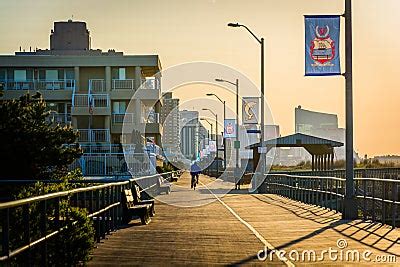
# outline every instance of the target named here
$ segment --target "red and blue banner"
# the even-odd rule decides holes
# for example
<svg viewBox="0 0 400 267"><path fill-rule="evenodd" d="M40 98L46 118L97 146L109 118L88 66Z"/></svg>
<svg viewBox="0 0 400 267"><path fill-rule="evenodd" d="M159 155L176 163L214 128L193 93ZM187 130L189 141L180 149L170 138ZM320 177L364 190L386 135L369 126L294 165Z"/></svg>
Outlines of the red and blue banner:
<svg viewBox="0 0 400 267"><path fill-rule="evenodd" d="M320 15L316 16L305 16L305 76L320 76L341 75L339 50L340 36L340 16L336 15Z"/></svg>

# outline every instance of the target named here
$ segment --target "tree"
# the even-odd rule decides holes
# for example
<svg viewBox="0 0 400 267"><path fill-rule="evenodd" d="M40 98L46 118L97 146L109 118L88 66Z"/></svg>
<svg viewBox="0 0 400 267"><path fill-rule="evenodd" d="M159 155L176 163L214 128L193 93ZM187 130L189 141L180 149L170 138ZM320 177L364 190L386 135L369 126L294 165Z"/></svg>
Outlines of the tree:
<svg viewBox="0 0 400 267"><path fill-rule="evenodd" d="M1 167L0 174L0 178L7 179L37 179L35 180L50 179L53 177L59 177L66 174L68 165L81 156L82 152L76 141L78 134L69 126L56 125L46 120L48 113L45 102L39 92L33 96L28 94L21 97L17 100L4 100L0 106L0 161Z"/></svg>

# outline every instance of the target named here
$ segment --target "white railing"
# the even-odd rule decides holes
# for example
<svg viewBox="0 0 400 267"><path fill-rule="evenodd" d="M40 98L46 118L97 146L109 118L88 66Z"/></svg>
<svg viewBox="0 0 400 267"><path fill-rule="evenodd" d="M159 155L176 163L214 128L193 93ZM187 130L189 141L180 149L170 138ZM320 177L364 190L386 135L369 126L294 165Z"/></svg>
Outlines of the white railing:
<svg viewBox="0 0 400 267"><path fill-rule="evenodd" d="M111 176L115 175L117 176L124 175L131 176L155 174L155 156L144 153L137 154L131 153L104 153L106 154L88 155L84 154L81 158L76 160L69 168L70 170L81 169L83 176Z"/></svg>
<svg viewBox="0 0 400 267"><path fill-rule="evenodd" d="M0 82L4 84L4 90L74 90L75 88L75 80L71 79L65 79L61 80L27 80L23 81L11 80L1 80Z"/></svg>
<svg viewBox="0 0 400 267"><path fill-rule="evenodd" d="M47 121L53 123L66 124L70 124L71 122L71 114L69 113L50 113L48 117L47 116Z"/></svg>
<svg viewBox="0 0 400 267"><path fill-rule="evenodd" d="M147 79L142 79L142 81L141 88L144 89L158 89L156 85L155 79L153 78L145 78Z"/></svg>
<svg viewBox="0 0 400 267"><path fill-rule="evenodd" d="M91 96L92 98L92 103L91 103L93 108L100 107L108 107L110 106L110 102L109 95L107 94L74 94L73 96L73 100L72 105L75 107L89 107L89 100Z"/></svg>
<svg viewBox="0 0 400 267"><path fill-rule="evenodd" d="M148 114L147 118L142 118L142 123L160 123L160 114L158 113L152 113Z"/></svg>
<svg viewBox="0 0 400 267"><path fill-rule="evenodd" d="M134 119L134 114L132 113L120 113L122 114L117 113L113 113L112 116L112 122L115 123L125 123L123 122L129 123L133 123Z"/></svg>
<svg viewBox="0 0 400 267"><path fill-rule="evenodd" d="M134 90L134 79L124 79L126 80L113 79L112 84L112 89L115 90Z"/></svg>
<svg viewBox="0 0 400 267"><path fill-rule="evenodd" d="M105 92L105 83L104 79L90 79L89 82L89 92Z"/></svg>
<svg viewBox="0 0 400 267"><path fill-rule="evenodd" d="M80 144L80 146L85 154L95 154L114 153L134 153L136 144L95 144L91 143L93 144Z"/></svg>
<svg viewBox="0 0 400 267"><path fill-rule="evenodd" d="M109 143L110 141L110 130L108 129L78 129L79 134L78 141L78 142L87 143L94 143L98 142L101 143Z"/></svg>

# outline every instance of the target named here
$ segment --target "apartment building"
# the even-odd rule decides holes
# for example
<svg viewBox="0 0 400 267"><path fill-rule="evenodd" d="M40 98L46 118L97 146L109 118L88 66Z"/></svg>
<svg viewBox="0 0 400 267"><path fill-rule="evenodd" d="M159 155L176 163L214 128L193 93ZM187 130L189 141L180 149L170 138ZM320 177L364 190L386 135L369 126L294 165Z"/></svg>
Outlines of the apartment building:
<svg viewBox="0 0 400 267"><path fill-rule="evenodd" d="M13 55L0 55L0 80L4 88L4 99L14 99L29 92L34 93L38 90L47 102L48 107L51 112L50 120L63 124L71 124L79 133L79 142L84 149L86 156L98 153L109 154L121 152L122 142L133 148L146 144L146 139L157 145L161 145L162 126L159 117L162 105L161 96L161 81L157 73L162 69L158 55L125 55L121 52L95 50L90 48L91 38L85 22L70 21L56 22L50 36L50 49L37 49L27 52L21 50ZM124 121L133 125L132 132L122 136L122 126ZM134 95L134 108L127 112L127 107ZM109 166L104 166L105 173L111 172Z"/></svg>
<svg viewBox="0 0 400 267"><path fill-rule="evenodd" d="M161 122L163 126L162 145L165 156L171 161L176 161L179 159L180 151L180 136L179 125L180 121L179 106L179 99L172 97L172 92L168 92L163 94L162 100L163 104L161 110Z"/></svg>

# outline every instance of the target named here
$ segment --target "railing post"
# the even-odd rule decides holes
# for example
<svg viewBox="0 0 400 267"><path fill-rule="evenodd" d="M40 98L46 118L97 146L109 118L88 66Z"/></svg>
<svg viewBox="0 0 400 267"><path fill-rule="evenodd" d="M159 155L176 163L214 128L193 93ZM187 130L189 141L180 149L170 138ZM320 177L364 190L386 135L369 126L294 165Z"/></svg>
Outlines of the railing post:
<svg viewBox="0 0 400 267"><path fill-rule="evenodd" d="M25 244L30 244L31 240L30 233L30 204L27 204L23 206L23 225L25 229L24 230L24 241L27 243ZM26 266L31 266L31 261L30 248L28 248L26 258L25 256L26 261L25 262Z"/></svg>
<svg viewBox="0 0 400 267"><path fill-rule="evenodd" d="M47 202L48 201L44 200L40 203L41 216L40 223L40 230L42 237L45 237L46 236L47 228ZM47 240L44 240L42 250L42 262L41 266L47 266L48 261L47 260Z"/></svg>
<svg viewBox="0 0 400 267"><path fill-rule="evenodd" d="M9 225L9 217L10 211L9 213L9 208L2 210L3 216L2 235L2 254L5 256L9 256Z"/></svg>
<svg viewBox="0 0 400 267"><path fill-rule="evenodd" d="M386 182L382 181L382 223L385 224L386 222L386 202L385 202L387 194L387 186Z"/></svg>
<svg viewBox="0 0 400 267"><path fill-rule="evenodd" d="M397 207L396 203L395 203L398 199L398 187L397 183L393 182L392 183L392 202L392 227L394 228L396 227Z"/></svg>
<svg viewBox="0 0 400 267"><path fill-rule="evenodd" d="M376 221L375 205L375 180L372 180L372 220L375 221Z"/></svg>

